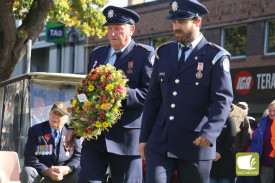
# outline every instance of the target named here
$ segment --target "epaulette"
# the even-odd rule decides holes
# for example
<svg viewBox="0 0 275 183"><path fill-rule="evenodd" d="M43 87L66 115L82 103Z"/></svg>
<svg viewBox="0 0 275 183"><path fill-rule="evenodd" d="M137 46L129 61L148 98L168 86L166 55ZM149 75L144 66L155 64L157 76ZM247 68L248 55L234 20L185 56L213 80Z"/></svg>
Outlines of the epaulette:
<svg viewBox="0 0 275 183"><path fill-rule="evenodd" d="M163 46L173 43L175 41L170 41L168 42L167 42L158 46L155 51L156 58L159 59L158 53L158 49Z"/></svg>
<svg viewBox="0 0 275 183"><path fill-rule="evenodd" d="M151 46L140 43L135 44L149 51L154 51L153 47L151 47Z"/></svg>
<svg viewBox="0 0 275 183"><path fill-rule="evenodd" d="M215 65L218 60L223 56L228 56L230 60L231 56L230 53L223 48L215 44L210 42L210 45L218 49L219 51L216 55L212 61L212 64Z"/></svg>
<svg viewBox="0 0 275 183"><path fill-rule="evenodd" d="M106 45L102 45L100 46L99 46L93 49L92 52L93 52L98 49L104 47L108 46Z"/></svg>

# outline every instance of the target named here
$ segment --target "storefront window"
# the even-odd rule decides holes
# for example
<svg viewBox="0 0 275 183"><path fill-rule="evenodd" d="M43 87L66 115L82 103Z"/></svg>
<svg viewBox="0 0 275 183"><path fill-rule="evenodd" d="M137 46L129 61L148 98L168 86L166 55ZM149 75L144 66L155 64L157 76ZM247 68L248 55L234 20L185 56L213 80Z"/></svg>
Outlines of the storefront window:
<svg viewBox="0 0 275 183"><path fill-rule="evenodd" d="M230 52L232 57L236 57L245 56L246 52L246 48L247 36L246 31L247 33L247 26L245 25L239 25L241 26L237 26L223 29L223 34L222 45L226 50Z"/></svg>
<svg viewBox="0 0 275 183"><path fill-rule="evenodd" d="M267 34L268 38L267 43L267 51L268 53L273 52L275 52L275 21L271 21L273 22L268 22L268 26L266 27L268 27L267 32L268 30Z"/></svg>

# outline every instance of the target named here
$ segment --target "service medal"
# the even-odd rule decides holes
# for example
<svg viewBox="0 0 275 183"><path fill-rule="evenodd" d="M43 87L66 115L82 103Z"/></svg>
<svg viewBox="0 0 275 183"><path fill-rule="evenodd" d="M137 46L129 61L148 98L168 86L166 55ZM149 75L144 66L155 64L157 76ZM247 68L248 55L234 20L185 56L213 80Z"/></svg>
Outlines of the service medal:
<svg viewBox="0 0 275 183"><path fill-rule="evenodd" d="M70 155L69 151L66 151L66 156L70 156Z"/></svg>
<svg viewBox="0 0 275 183"><path fill-rule="evenodd" d="M36 149L35 155L39 155L39 146L37 146Z"/></svg>
<svg viewBox="0 0 275 183"><path fill-rule="evenodd" d="M52 153L53 148L51 147L54 145L49 145L49 155L53 154Z"/></svg>
<svg viewBox="0 0 275 183"><path fill-rule="evenodd" d="M46 155L46 146L44 144L42 147L42 155Z"/></svg>
<svg viewBox="0 0 275 183"><path fill-rule="evenodd" d="M128 67L127 74L132 74L133 72L132 68L133 70L133 66L134 62L132 61L130 62L128 62Z"/></svg>
<svg viewBox="0 0 275 183"><path fill-rule="evenodd" d="M200 62L198 62L198 64L197 68L198 72L196 74L196 78L200 79L200 77L201 79L203 75L202 72L204 67L204 63Z"/></svg>

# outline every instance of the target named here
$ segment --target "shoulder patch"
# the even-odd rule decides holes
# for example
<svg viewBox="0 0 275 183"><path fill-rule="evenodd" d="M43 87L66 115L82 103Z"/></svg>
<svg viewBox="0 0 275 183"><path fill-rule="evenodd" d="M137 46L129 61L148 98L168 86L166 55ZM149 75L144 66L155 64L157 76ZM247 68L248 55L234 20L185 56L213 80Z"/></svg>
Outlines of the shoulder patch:
<svg viewBox="0 0 275 183"><path fill-rule="evenodd" d="M156 54L156 58L159 59L158 52L159 48L160 48L169 44L174 43L174 41L171 41L167 42L158 46L156 49L155 54Z"/></svg>
<svg viewBox="0 0 275 183"><path fill-rule="evenodd" d="M226 57L223 61L223 67L224 71L229 72L230 68L229 59L227 58Z"/></svg>
<svg viewBox="0 0 275 183"><path fill-rule="evenodd" d="M153 51L154 50L152 46L151 48L151 46L139 43L137 43L135 44L149 51Z"/></svg>
<svg viewBox="0 0 275 183"><path fill-rule="evenodd" d="M215 44L210 42L209 44L213 47L217 48L219 51L216 55L212 61L212 64L215 65L216 63L222 56L227 56L230 60L231 56L231 55L228 51L221 47ZM228 60L227 60L228 62L230 61Z"/></svg>
<svg viewBox="0 0 275 183"><path fill-rule="evenodd" d="M93 52L98 49L104 47L108 46L106 45L101 45L103 46L99 46L93 49L92 52Z"/></svg>

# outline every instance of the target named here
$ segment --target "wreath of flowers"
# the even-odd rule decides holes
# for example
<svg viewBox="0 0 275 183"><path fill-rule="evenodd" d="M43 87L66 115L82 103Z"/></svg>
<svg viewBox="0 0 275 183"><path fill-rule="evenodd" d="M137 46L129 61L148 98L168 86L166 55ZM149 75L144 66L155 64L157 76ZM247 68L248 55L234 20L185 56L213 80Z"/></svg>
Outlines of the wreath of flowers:
<svg viewBox="0 0 275 183"><path fill-rule="evenodd" d="M105 65L101 65L90 72L82 82L82 83L76 86L76 93L74 97L71 101L72 107L69 108L70 112L70 120L71 128L74 128L74 133L79 136L83 137L89 140L91 139L95 139L105 130L112 127L122 115L121 102L124 99L126 99L126 92L128 88L127 84L127 79L123 71L119 70L109 64ZM87 98L84 102L79 100L79 94L85 94Z"/></svg>

